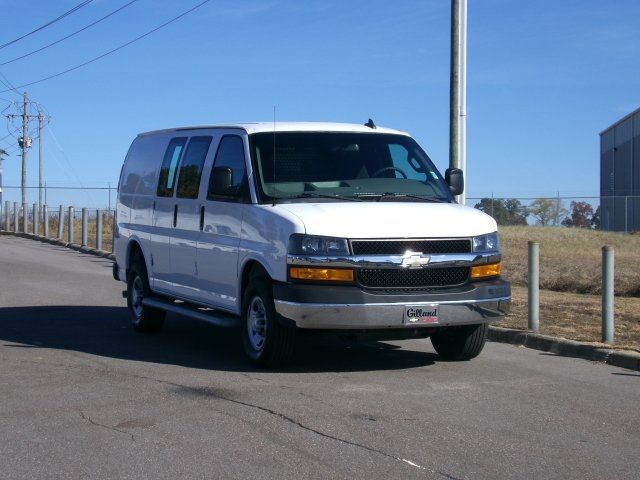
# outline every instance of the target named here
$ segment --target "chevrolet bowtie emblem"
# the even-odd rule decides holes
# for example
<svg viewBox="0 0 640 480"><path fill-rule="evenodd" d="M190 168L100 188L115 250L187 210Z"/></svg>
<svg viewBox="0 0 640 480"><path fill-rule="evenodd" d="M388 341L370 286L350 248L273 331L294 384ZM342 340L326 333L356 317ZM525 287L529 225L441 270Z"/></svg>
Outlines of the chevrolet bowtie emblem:
<svg viewBox="0 0 640 480"><path fill-rule="evenodd" d="M428 265L430 261L430 256L423 256L421 252L415 252L407 251L403 257L401 265L403 268L407 268L411 269L416 268L420 268Z"/></svg>

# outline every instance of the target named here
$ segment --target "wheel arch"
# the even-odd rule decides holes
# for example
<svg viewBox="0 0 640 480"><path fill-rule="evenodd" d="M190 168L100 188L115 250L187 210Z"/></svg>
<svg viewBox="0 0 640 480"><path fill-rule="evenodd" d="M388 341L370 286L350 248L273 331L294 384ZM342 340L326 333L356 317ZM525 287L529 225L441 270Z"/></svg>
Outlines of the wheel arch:
<svg viewBox="0 0 640 480"><path fill-rule="evenodd" d="M263 263L257 259L251 258L246 260L242 266L241 273L239 276L240 281L238 288L239 295L238 296L239 305L241 305L243 296L249 283L250 278L255 274L261 272L265 274L269 279L273 278Z"/></svg>

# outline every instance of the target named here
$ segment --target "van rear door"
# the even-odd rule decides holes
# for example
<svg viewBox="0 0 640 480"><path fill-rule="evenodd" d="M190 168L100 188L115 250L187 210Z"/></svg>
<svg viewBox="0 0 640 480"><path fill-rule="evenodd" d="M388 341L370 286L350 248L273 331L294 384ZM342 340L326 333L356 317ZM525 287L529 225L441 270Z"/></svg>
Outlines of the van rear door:
<svg viewBox="0 0 640 480"><path fill-rule="evenodd" d="M187 136L176 136L169 139L168 145L165 151L161 168L159 174L153 217L153 226L151 235L152 271L151 285L153 289L163 293L171 294L176 293L173 284L171 258L171 239L174 233L174 225L176 206L174 196L179 164L187 142Z"/></svg>

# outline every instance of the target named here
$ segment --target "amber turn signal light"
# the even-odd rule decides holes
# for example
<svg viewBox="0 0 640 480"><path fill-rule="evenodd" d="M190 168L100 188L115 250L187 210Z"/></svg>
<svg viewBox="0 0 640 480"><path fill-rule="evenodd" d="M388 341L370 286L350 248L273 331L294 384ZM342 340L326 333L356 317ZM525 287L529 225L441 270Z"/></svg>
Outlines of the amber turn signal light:
<svg viewBox="0 0 640 480"><path fill-rule="evenodd" d="M495 263L493 264L474 266L471 269L471 279L480 279L499 276L501 273L501 263Z"/></svg>
<svg viewBox="0 0 640 480"><path fill-rule="evenodd" d="M335 269L311 267L291 267L289 273L291 279L310 281L323 281L346 282L354 282L354 273L352 269Z"/></svg>

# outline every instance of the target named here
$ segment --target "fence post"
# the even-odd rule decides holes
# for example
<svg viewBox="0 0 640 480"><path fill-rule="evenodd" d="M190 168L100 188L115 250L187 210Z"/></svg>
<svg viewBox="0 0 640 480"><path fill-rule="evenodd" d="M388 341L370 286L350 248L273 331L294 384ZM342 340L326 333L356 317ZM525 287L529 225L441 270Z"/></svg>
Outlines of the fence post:
<svg viewBox="0 0 640 480"><path fill-rule="evenodd" d="M14 202L14 210L13 214L14 218L14 233L18 233L19 231L19 213L18 202Z"/></svg>
<svg viewBox="0 0 640 480"><path fill-rule="evenodd" d="M528 244L528 328L535 332L539 331L539 242L529 241Z"/></svg>
<svg viewBox="0 0 640 480"><path fill-rule="evenodd" d="M59 205L58 220L58 226L57 237L60 241L61 240L63 239L64 219L64 209L63 205Z"/></svg>
<svg viewBox="0 0 640 480"><path fill-rule="evenodd" d="M48 238L49 236L49 217L47 207L47 205L43 205L42 208L43 221L44 237Z"/></svg>
<svg viewBox="0 0 640 480"><path fill-rule="evenodd" d="M22 208L23 225L22 226L22 233L28 233L28 205L27 203L23 203Z"/></svg>
<svg viewBox="0 0 640 480"><path fill-rule="evenodd" d="M86 208L82 208L81 213L82 211L82 236L81 245L85 247L88 245L88 209Z"/></svg>
<svg viewBox="0 0 640 480"><path fill-rule="evenodd" d="M10 208L10 203L9 201L5 201L5 216L4 220L5 224L5 230L8 231L10 230L10 219L11 215Z"/></svg>
<svg viewBox="0 0 640 480"><path fill-rule="evenodd" d="M38 204L34 202L32 209L32 231L34 235L38 235L39 231Z"/></svg>
<svg viewBox="0 0 640 480"><path fill-rule="evenodd" d="M74 231L74 207L69 205L68 210L68 243L73 243L75 238Z"/></svg>
<svg viewBox="0 0 640 480"><path fill-rule="evenodd" d="M102 210L98 209L96 213L96 249L102 250L102 246L103 240L102 238L103 234L103 217Z"/></svg>
<svg viewBox="0 0 640 480"><path fill-rule="evenodd" d="M606 343L614 343L614 248L610 246L604 246L602 249L602 341Z"/></svg>

